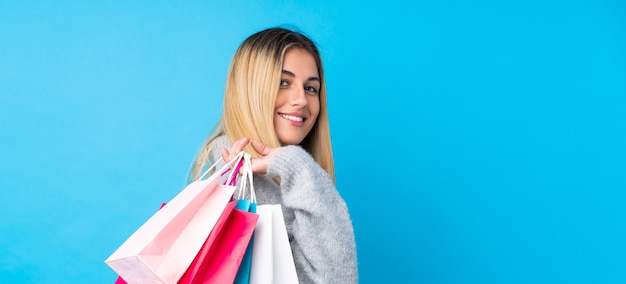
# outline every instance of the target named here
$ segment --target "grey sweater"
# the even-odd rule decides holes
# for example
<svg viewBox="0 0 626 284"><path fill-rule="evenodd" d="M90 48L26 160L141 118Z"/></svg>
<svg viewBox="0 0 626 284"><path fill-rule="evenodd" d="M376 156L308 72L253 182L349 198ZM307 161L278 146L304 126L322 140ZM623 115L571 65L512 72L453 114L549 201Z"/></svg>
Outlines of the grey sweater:
<svg viewBox="0 0 626 284"><path fill-rule="evenodd" d="M273 157L269 164L266 176L254 174L254 187L256 192L257 204L280 204L282 209L300 284L301 283L358 283L358 274L355 239L353 228L346 204L337 191L331 178L303 148L291 145L285 147ZM220 146L230 150L230 142L223 136L216 139L210 152L210 159L214 161L220 158ZM280 185L273 181L275 177L280 178Z"/></svg>

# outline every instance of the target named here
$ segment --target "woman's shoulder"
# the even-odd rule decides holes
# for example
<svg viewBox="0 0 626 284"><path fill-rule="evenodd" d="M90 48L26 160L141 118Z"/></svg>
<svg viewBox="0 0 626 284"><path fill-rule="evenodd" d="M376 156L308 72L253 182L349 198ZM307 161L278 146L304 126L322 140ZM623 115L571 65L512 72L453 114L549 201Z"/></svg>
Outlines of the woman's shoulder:
<svg viewBox="0 0 626 284"><path fill-rule="evenodd" d="M231 143L226 135L219 135L213 139L212 146L210 147L215 148L217 147L219 151L220 146L221 147L223 147L230 148L231 144Z"/></svg>
<svg viewBox="0 0 626 284"><path fill-rule="evenodd" d="M220 150L223 146L223 148L230 149L231 147L231 143L226 135L221 135L216 137L210 142L209 147L209 158L212 160L218 160L221 156L221 152Z"/></svg>

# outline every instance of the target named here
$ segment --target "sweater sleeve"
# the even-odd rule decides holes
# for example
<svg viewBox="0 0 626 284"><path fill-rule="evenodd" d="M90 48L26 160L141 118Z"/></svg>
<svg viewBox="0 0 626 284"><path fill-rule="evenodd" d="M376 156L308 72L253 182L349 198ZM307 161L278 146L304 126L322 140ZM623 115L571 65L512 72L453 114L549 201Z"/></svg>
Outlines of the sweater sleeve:
<svg viewBox="0 0 626 284"><path fill-rule="evenodd" d="M353 228L346 204L337 191L331 178L304 149L298 146L286 146L272 158L268 167L268 176L280 178L280 185L285 216L292 216L293 220L286 220L294 259L298 272L300 283L358 283L358 272L356 254L356 247Z"/></svg>

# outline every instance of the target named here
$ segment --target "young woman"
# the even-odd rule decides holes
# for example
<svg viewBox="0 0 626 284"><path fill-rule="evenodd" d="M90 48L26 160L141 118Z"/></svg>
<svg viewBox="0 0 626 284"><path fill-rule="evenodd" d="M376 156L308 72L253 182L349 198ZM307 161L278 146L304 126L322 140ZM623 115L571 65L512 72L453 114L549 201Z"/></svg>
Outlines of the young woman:
<svg viewBox="0 0 626 284"><path fill-rule="evenodd" d="M257 204L281 204L300 283L358 283L358 275L355 242L353 228L346 204L335 188L334 167L326 102L326 91L321 58L316 45L304 34L281 28L271 28L259 32L247 38L236 51L229 69L225 90L223 116L207 139L194 164L193 172L196 177L205 165L220 158L229 161L242 150L251 153Z"/></svg>

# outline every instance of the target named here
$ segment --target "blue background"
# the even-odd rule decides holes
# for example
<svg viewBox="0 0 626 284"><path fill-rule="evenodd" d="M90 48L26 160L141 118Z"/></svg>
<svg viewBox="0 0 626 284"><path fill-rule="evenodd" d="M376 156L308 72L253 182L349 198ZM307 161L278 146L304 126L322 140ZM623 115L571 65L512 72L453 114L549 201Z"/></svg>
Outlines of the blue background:
<svg viewBox="0 0 626 284"><path fill-rule="evenodd" d="M368 3L318 0L306 1L108 1L99 4L80 1L0 1L0 271L0 281L18 283L113 283L116 274L102 262L160 206L184 187L187 168L219 116L226 72L234 51L245 37L263 28L284 24L296 26L319 43L325 64L339 190L348 203L356 231L361 283L626 283L626 5L621 1L588 0L582 1L437 1Z"/></svg>

